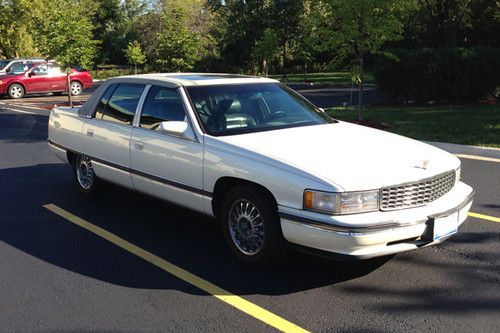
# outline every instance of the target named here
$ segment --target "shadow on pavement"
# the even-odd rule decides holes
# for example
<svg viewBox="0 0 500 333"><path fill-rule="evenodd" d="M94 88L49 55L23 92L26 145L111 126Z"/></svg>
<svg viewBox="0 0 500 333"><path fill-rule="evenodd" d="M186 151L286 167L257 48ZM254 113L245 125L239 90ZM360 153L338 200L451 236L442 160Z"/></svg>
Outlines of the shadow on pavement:
<svg viewBox="0 0 500 333"><path fill-rule="evenodd" d="M46 141L47 137L48 117L46 116L30 114L30 115L19 113L12 113L0 113L0 122L2 125L0 132L0 142L13 143L25 143L39 141Z"/></svg>
<svg viewBox="0 0 500 333"><path fill-rule="evenodd" d="M286 294L334 284L368 274L385 264L387 258L362 262L340 263L293 252L287 261L273 268L259 269L237 262L226 246L217 223L205 216L129 190L106 184L94 198L88 198L79 193L74 185L70 168L63 164L43 164L32 166L0 170L0 182L3 186L0 196L2 211L0 227L0 240L15 248L39 259L73 272L115 284L137 288L172 288L171 278L166 278L168 274L110 243L71 223L43 208L43 204L52 203L141 247L234 293L241 294ZM204 294L190 287L183 291Z"/></svg>

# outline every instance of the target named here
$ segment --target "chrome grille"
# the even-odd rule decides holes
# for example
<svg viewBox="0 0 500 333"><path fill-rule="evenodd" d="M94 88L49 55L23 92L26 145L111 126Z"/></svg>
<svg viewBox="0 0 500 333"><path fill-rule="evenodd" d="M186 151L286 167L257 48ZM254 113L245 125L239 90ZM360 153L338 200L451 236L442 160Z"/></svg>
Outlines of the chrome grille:
<svg viewBox="0 0 500 333"><path fill-rule="evenodd" d="M380 209L384 211L409 208L425 205L439 198L450 191L454 185L455 181L455 171L451 171L428 179L425 179L415 183L404 184L387 187L381 189L380 202Z"/></svg>

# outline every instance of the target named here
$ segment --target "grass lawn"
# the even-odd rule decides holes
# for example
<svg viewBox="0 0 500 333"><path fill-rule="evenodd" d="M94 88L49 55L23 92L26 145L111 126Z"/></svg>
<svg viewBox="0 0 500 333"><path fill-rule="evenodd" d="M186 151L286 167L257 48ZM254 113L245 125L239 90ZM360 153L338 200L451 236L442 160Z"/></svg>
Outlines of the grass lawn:
<svg viewBox="0 0 500 333"><path fill-rule="evenodd" d="M351 73L347 72L326 72L324 73L307 73L307 82L320 83L324 83L328 82L340 84L344 84L351 85ZM304 73L297 73L295 74L287 74L288 82L302 82L304 79ZM365 73L365 83L373 83L374 79L370 73ZM275 79L281 79L281 74L274 75L270 75L269 77Z"/></svg>
<svg viewBox="0 0 500 333"><path fill-rule="evenodd" d="M364 110L364 119L380 123L384 126L384 130L420 140L434 141L493 147L500 147L500 105L461 105L459 106L440 106L370 107ZM327 109L328 114L337 119L354 122L357 120L357 110L353 108L338 108Z"/></svg>

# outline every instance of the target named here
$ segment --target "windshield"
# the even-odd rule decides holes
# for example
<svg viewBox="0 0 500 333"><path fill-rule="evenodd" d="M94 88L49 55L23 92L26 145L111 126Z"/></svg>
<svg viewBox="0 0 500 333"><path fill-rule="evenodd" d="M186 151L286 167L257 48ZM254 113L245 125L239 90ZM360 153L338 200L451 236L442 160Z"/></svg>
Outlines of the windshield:
<svg viewBox="0 0 500 333"><path fill-rule="evenodd" d="M206 132L211 135L218 136L256 132L284 128L324 124L334 122L327 115L304 98L290 89L280 84L270 83L257 83L255 84L215 85L205 86L191 86L186 89L194 105L198 118Z"/></svg>
<svg viewBox="0 0 500 333"><path fill-rule="evenodd" d="M0 60L0 70L3 70L10 62L11 61L5 60Z"/></svg>

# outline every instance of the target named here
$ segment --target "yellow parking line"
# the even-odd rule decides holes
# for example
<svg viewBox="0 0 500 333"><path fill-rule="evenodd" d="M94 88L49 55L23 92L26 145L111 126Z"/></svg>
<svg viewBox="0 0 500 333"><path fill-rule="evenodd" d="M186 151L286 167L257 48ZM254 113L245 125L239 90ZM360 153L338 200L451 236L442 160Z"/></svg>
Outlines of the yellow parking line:
<svg viewBox="0 0 500 333"><path fill-rule="evenodd" d="M498 158L486 157L473 155L461 154L456 154L454 155L460 158L471 159L476 160L493 162L500 163L500 159Z"/></svg>
<svg viewBox="0 0 500 333"><path fill-rule="evenodd" d="M472 212L470 212L467 214L471 217L482 219L494 222L496 222L500 223L500 218L495 217L481 214L476 213Z"/></svg>
<svg viewBox="0 0 500 333"><path fill-rule="evenodd" d="M153 254L87 221L82 219L59 207L53 204L46 204L45 208L74 224L79 226L97 235L123 249L145 260L176 277L194 286L245 313L275 328L284 332L308 332L308 331L262 308L207 281Z"/></svg>

